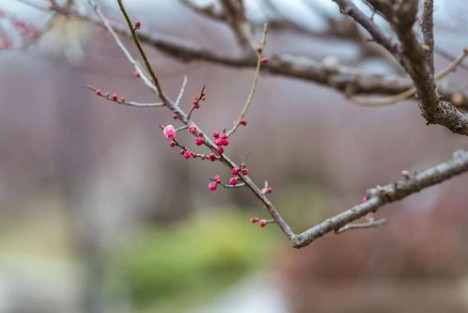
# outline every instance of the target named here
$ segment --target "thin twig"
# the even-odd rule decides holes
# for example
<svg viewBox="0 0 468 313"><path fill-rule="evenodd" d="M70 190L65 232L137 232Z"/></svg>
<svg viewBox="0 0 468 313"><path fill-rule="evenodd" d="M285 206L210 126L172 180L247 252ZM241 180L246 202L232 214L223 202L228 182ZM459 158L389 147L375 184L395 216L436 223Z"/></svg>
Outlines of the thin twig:
<svg viewBox="0 0 468 313"><path fill-rule="evenodd" d="M238 119L234 123L233 127L227 132L227 136L231 136L239 127L242 121L247 113L250 106L252 102L256 89L258 81L260 74L260 69L262 64L263 52L266 42L266 38L268 30L268 25L264 24L262 36L260 43L259 50L257 53L257 62L255 70L254 77L246 102L242 110Z"/></svg>
<svg viewBox="0 0 468 313"><path fill-rule="evenodd" d="M188 80L186 75L184 75L183 82L178 95L174 104L175 107L179 107L180 105L181 100Z"/></svg>
<svg viewBox="0 0 468 313"><path fill-rule="evenodd" d="M416 93L416 89L417 88L413 87L401 93L393 96L385 97L381 97L374 99L370 99L366 97L358 96L353 96L349 97L350 100L359 105L364 106L381 106L394 104L401 101L405 100L412 96ZM449 74L453 72L465 59L468 55L468 49L464 49L460 55L442 70L435 75L435 80L438 81L444 78Z"/></svg>
<svg viewBox="0 0 468 313"><path fill-rule="evenodd" d="M156 103L143 103L132 101L128 101L120 99L117 101L111 99L109 94L101 93L97 93L96 95L111 102L123 105L142 108L149 108L160 107L164 105L162 102ZM95 92L97 92L99 89L93 86L89 85L88 84L87 88Z"/></svg>
<svg viewBox="0 0 468 313"><path fill-rule="evenodd" d="M361 229L365 229L378 227L387 223L388 222L384 219L381 219L377 220L370 220L366 222L349 224L346 225L336 231L336 234L340 234L347 231L352 230Z"/></svg>
<svg viewBox="0 0 468 313"><path fill-rule="evenodd" d="M148 79L145 72L139 63L134 59L132 55L122 42L117 34L112 27L107 19L105 18L96 2L92 0L88 0L88 2L91 6L107 30L109 32L120 49L126 57L134 67L139 74L142 80L148 88L149 87L152 91L156 92L156 89L152 82Z"/></svg>

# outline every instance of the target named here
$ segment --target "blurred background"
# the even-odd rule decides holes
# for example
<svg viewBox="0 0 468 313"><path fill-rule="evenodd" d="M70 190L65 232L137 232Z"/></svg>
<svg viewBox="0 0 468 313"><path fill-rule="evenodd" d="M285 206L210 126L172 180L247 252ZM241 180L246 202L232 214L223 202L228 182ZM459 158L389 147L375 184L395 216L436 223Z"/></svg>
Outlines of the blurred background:
<svg viewBox="0 0 468 313"><path fill-rule="evenodd" d="M249 223L250 216L266 217L262 207L247 189L208 191L208 181L214 174L229 175L221 165L184 159L168 147L157 125L171 123L172 115L163 109L142 109L120 106L100 99L85 87L89 84L139 102L154 102L153 96L133 75L133 69L104 30L79 21L57 16L49 25L50 14L12 0L1 0L0 28L2 49L0 55L0 312L17 313L106 313L176 313L180 312L213 313L468 312L468 217L466 188L468 177L461 176L382 209L376 216L387 218L388 224L379 228L326 236L305 249L294 250L274 225L262 229ZM228 151L238 163L248 152L252 177L258 184L267 179L274 188L272 200L297 232L358 203L369 187L398 180L401 170L420 170L450 158L453 151L466 148L466 139L438 126L426 126L414 101L378 108L362 108L351 103L334 90L308 82L264 74L247 117L249 124L237 132ZM310 1L246 0L246 12L257 33L264 21L272 22L267 52L294 54L354 66L376 73L401 73L381 50L366 42L364 33L341 15L332 1ZM228 127L238 115L250 87L254 69L234 69L202 62L182 63L147 46L148 53L167 93L175 98L185 75L189 78L182 105L189 109L192 97L206 84L207 99L193 117L207 132ZM227 25L202 17L177 0L143 1L127 1L129 12L157 37L191 43L228 55L239 55L234 35ZM467 45L466 1L436 1L436 43L455 56ZM15 19L40 28L47 23L47 32L31 43L15 27ZM112 21L122 22L114 1L101 2ZM467 71L460 69L448 79L466 85ZM450 62L438 56L435 68L440 69ZM86 1L75 3L85 9Z"/></svg>

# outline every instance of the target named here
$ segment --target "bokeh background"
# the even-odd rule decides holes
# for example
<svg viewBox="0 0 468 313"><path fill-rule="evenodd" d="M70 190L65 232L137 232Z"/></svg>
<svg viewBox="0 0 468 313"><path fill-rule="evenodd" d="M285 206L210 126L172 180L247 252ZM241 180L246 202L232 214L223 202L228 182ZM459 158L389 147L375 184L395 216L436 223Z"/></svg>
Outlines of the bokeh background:
<svg viewBox="0 0 468 313"><path fill-rule="evenodd" d="M331 234L304 249L294 250L274 225L262 229L248 222L250 216L266 217L262 207L247 189L208 191L209 178L216 174L229 175L223 167L185 159L169 148L157 125L170 123L173 117L163 109L141 109L119 106L96 97L85 86L90 84L140 102L153 101L153 95L133 77L133 70L106 32L85 23L60 18L43 38L24 49L14 49L19 40L0 52L0 312L25 313L77 312L158 313L198 312L203 313L413 312L468 312L468 243L467 177L462 176L382 209L377 215L389 221L384 227L336 235ZM266 75L261 76L257 94L248 115L249 126L238 131L228 152L239 162L247 152L253 179L259 182L267 179L274 188L272 199L297 232L360 201L367 188L399 179L401 170L419 170L451 157L453 151L466 147L466 139L437 126L426 126L414 101L378 108L364 108L353 105L334 90L308 82ZM297 54L359 67L372 72L399 74L381 51L371 53L353 39L327 35L327 19L345 20L330 1L258 1L246 1L248 18L258 27L266 20L292 21L293 27L270 30L267 51ZM233 69L201 62L181 63L148 47L148 52L167 93L175 98L185 74L189 79L182 105L190 107L192 98L206 84L207 100L193 117L208 131L225 128L237 117L247 95L253 75L253 69ZM224 24L207 20L174 0L141 1L127 1L130 13L157 36L191 43L231 55L239 54L232 31ZM460 1L436 1L436 41L454 56L467 46L466 2ZM2 0L0 8L39 27L48 15L12 0ZM122 21L113 1L107 1L106 13L116 22ZM448 79L466 85L467 72L461 68ZM3 32L9 33L8 19L0 23ZM449 64L437 57L437 69Z"/></svg>

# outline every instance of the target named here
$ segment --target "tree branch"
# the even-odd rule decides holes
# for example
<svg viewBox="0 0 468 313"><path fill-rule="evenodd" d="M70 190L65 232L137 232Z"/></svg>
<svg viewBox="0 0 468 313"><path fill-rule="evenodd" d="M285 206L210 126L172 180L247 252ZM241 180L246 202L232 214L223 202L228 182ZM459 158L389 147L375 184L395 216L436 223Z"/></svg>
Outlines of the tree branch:
<svg viewBox="0 0 468 313"><path fill-rule="evenodd" d="M383 47L388 51L399 61L401 60L399 44L388 34L383 31L376 25L372 19L365 14L350 0L332 0L338 5L342 13L348 15L352 18L359 24L367 30L372 37L375 42Z"/></svg>
<svg viewBox="0 0 468 313"><path fill-rule="evenodd" d="M419 173L415 173L407 176L403 179L391 184L370 189L367 194L367 201L357 205L346 211L324 221L298 235L293 238L293 243L294 247L299 248L306 246L328 233L337 231L349 223L379 209L386 204L400 200L424 189L441 183L455 176L468 171L468 151L459 150L455 152L452 159L448 161L427 169Z"/></svg>
<svg viewBox="0 0 468 313"><path fill-rule="evenodd" d="M434 4L433 0L424 0L424 8L422 18L422 30L424 41L425 48L426 52L426 61L433 76L434 74L434 25L433 18Z"/></svg>
<svg viewBox="0 0 468 313"><path fill-rule="evenodd" d="M444 126L453 132L459 134L468 135L468 115L460 111L448 102L440 100L434 79L427 64L425 51L418 41L412 28L416 18L418 1L411 0L402 3L396 11L396 17L393 25L396 32L401 43L402 57L402 63L405 69L413 80L419 99L419 106L423 116L426 120L428 124L438 124Z"/></svg>

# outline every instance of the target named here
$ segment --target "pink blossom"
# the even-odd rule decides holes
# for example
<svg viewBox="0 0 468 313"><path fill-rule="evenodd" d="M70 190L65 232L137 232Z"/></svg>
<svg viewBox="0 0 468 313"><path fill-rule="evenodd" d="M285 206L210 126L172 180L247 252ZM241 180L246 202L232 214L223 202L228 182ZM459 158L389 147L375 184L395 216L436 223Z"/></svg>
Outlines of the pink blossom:
<svg viewBox="0 0 468 313"><path fill-rule="evenodd" d="M168 139L174 139L176 136L176 130L173 125L168 125L164 127L163 132L164 136Z"/></svg>
<svg viewBox="0 0 468 313"><path fill-rule="evenodd" d="M229 184L231 185L235 185L233 186L237 185L238 180L237 177L233 177L229 179Z"/></svg>

